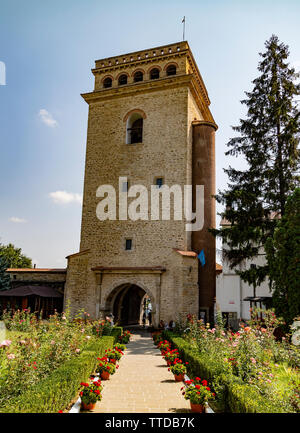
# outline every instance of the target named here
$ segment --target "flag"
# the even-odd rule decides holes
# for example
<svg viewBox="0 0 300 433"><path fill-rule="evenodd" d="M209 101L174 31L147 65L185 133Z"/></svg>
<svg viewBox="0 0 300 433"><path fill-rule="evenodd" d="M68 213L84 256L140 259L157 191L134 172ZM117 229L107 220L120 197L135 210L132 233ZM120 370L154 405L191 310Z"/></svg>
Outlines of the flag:
<svg viewBox="0 0 300 433"><path fill-rule="evenodd" d="M204 250L202 249L198 255L199 260L202 266L202 268L205 264L206 263L205 260Z"/></svg>
<svg viewBox="0 0 300 433"><path fill-rule="evenodd" d="M182 20L182 23L185 22L185 15Z"/></svg>

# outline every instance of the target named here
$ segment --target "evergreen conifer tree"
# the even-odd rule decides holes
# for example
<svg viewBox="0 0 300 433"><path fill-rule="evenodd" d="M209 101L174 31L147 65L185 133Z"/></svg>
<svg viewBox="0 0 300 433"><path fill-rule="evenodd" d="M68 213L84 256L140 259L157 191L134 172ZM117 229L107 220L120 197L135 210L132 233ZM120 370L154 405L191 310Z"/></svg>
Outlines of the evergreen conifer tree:
<svg viewBox="0 0 300 433"><path fill-rule="evenodd" d="M273 238L268 239L266 245L267 260L269 264L269 273L272 291L273 303L276 313L284 318L287 324L291 324L296 317L300 314L300 222L300 188L297 188L293 194L288 199L285 210L285 214L277 223Z"/></svg>
<svg viewBox="0 0 300 433"><path fill-rule="evenodd" d="M300 128L300 115L296 98L300 93L300 84L296 84L299 76L287 61L289 55L288 46L280 43L277 36L273 35L265 44L266 51L260 54L261 60L258 66L260 76L253 81L254 86L252 92L246 92L246 99L240 102L246 105L248 109L246 119L240 121L240 125L232 128L238 134L227 143L229 149L225 155L245 158L248 167L243 171L230 167L225 170L229 179L228 189L218 193L215 199L226 207L222 217L230 223L219 230L214 229L210 231L216 236L220 236L226 246L224 252L225 258L229 261L231 269L243 266L238 272L244 281L257 286L269 275L268 263L247 269L247 260L250 261L262 254L266 255L264 250L267 239L273 235L277 219L284 216L287 199L299 181L297 174L299 167L299 152L298 148Z"/></svg>

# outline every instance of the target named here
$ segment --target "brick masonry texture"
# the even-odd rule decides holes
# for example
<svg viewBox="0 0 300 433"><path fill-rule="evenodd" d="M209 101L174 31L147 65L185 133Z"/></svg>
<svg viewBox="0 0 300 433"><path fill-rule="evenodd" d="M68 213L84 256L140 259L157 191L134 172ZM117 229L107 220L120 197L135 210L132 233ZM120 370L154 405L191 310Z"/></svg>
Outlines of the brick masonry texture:
<svg viewBox="0 0 300 433"><path fill-rule="evenodd" d="M183 189L184 185L192 183L193 120L213 120L208 107L209 102L204 85L187 43L183 42L163 48L149 50L97 61L94 69L95 81L94 91L83 95L89 106L80 250L84 254L69 256L65 295L65 302L69 301L73 311L83 307L92 317L97 318L112 310L115 297L121 285L126 283L137 284L151 297L153 308L153 322L157 325L160 319L167 320L175 319L177 313L198 313L198 258L179 255L174 249L191 250L191 233L185 231L185 221L150 221L108 221L99 221L96 215L96 207L100 200L95 194L100 185L108 184L114 186L118 196L119 176L127 176L130 185L141 184L150 189L157 177L162 177L167 185L179 184ZM126 115L135 110L142 110L145 114L142 143L132 145L126 144ZM160 273L150 271L110 272L99 274L91 269L96 266L119 267L148 267L163 266L167 271ZM145 71L144 81L133 84L133 72L138 69ZM160 79L149 80L149 71L153 66L161 68ZM177 63L177 72L175 76L166 76L165 67L171 63ZM122 73L128 74L128 85L118 86L117 77ZM103 89L103 80L107 75L113 78L112 88ZM125 251L125 241L128 237L133 240L133 251ZM158 56L145 57L154 50Z"/></svg>

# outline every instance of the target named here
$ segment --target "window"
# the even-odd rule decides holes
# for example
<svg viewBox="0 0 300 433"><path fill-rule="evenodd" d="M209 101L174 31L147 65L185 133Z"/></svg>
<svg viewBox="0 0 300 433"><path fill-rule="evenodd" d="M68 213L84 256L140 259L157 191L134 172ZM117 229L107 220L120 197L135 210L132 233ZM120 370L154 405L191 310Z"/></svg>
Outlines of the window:
<svg viewBox="0 0 300 433"><path fill-rule="evenodd" d="M161 188L163 184L163 178L159 177L161 178L156 178L155 185L156 183L157 188Z"/></svg>
<svg viewBox="0 0 300 433"><path fill-rule="evenodd" d="M119 78L118 83L120 85L126 85L127 83L127 76L126 74L122 74Z"/></svg>
<svg viewBox="0 0 300 433"><path fill-rule="evenodd" d="M174 65L170 65L166 70L166 72L167 76L176 75L176 66Z"/></svg>
<svg viewBox="0 0 300 433"><path fill-rule="evenodd" d="M130 117L127 122L127 134L126 143L129 144L142 143L143 139L143 119L140 113L133 113Z"/></svg>
<svg viewBox="0 0 300 433"><path fill-rule="evenodd" d="M132 250L132 239L126 239L125 244L125 250Z"/></svg>
<svg viewBox="0 0 300 433"><path fill-rule="evenodd" d="M150 73L150 77L151 81L153 79L158 79L160 74L159 69L157 68L155 68L151 70Z"/></svg>
<svg viewBox="0 0 300 433"><path fill-rule="evenodd" d="M138 82L143 81L143 73L141 71L137 71L134 75L134 82Z"/></svg>
<svg viewBox="0 0 300 433"><path fill-rule="evenodd" d="M103 82L103 86L104 88L108 88L112 87L112 79L109 77L108 77L104 79Z"/></svg>

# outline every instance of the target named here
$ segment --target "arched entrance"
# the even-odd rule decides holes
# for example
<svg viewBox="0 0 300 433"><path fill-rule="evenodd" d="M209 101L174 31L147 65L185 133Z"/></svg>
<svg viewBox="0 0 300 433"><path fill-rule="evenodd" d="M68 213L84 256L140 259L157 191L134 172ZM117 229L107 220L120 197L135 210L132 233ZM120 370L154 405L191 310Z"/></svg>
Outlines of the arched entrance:
<svg viewBox="0 0 300 433"><path fill-rule="evenodd" d="M141 324L142 317L144 309L144 303L143 301L146 295L147 295L144 289L137 285L133 284L124 284L116 289L117 292L115 296L112 300L111 309L114 316L114 322L117 323L118 322L121 326L130 325Z"/></svg>

